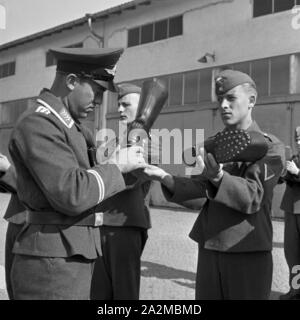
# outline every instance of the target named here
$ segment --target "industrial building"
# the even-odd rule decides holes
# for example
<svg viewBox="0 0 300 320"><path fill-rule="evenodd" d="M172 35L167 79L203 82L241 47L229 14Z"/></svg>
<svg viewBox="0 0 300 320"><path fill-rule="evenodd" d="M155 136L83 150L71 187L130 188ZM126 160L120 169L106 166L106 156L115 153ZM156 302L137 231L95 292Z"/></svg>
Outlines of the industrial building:
<svg viewBox="0 0 300 320"><path fill-rule="evenodd" d="M141 85L144 80L156 77L164 79L168 85L169 98L155 125L156 128L205 129L205 138L222 129L222 123L218 115L213 86L213 78L224 66L249 73L257 83L259 96L254 112L254 117L265 132L273 133L286 144L294 148L293 133L295 126L300 125L300 10L295 6L300 5L300 0L134 0L106 10L86 15L83 2L83 17L38 33L4 44L0 46L0 151L7 154L7 145L10 133L19 115L31 105L32 99L38 95L40 89L50 86L55 74L55 62L49 52L51 47L124 47L125 51L119 62L115 79L117 83L130 81ZM118 120L116 97L111 94L107 94L102 108L90 116L86 124L96 132L103 127L116 128ZM279 206L284 186L277 186L275 192L273 207L275 216L282 216ZM157 205L169 205L162 196L159 187L155 186L152 192L152 202ZM175 174L183 175L185 166L167 165L168 170Z"/></svg>

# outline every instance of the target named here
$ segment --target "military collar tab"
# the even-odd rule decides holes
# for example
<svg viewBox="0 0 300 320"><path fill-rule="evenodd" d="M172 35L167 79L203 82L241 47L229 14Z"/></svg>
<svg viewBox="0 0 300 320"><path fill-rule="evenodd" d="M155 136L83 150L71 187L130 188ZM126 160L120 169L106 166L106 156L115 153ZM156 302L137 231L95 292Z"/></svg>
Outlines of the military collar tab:
<svg viewBox="0 0 300 320"><path fill-rule="evenodd" d="M37 102L40 104L57 117L64 125L70 129L74 124L74 121L69 113L65 107L61 107L59 111L58 109L57 111L47 103L41 99L37 99Z"/></svg>

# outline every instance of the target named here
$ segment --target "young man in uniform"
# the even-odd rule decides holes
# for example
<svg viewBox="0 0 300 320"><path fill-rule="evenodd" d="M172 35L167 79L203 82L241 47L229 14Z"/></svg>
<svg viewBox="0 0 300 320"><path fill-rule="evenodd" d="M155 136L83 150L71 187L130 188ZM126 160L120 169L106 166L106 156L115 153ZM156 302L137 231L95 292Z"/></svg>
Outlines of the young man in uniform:
<svg viewBox="0 0 300 320"><path fill-rule="evenodd" d="M80 119L86 118L89 112L93 111L96 105L102 102L103 91L113 87L114 69L123 49L109 49L65 48L51 50L57 60L57 70L54 82L50 90L44 89L36 100L35 105L21 116L13 131L9 146L10 153L16 169L18 196L27 209L27 223L18 236L13 249L15 255L11 275L14 299L89 299L93 265L95 260L101 253L101 244L98 226L103 223L102 213L97 211L97 205L109 197L125 189L125 184L122 174L143 166L142 148L130 148L120 150L117 155L120 159L112 158L108 164L96 164L88 151L93 142L86 128L80 124Z"/></svg>
<svg viewBox="0 0 300 320"><path fill-rule="evenodd" d="M268 152L261 160L254 162L229 163L222 165L218 164L212 154L205 154L203 158L199 155L197 159L204 172L198 177L188 178L174 177L160 169L150 166L143 171L152 179L156 179L162 183L165 196L168 200L179 203L195 198L203 198L207 199L189 236L198 243L198 262L196 278L196 299L268 299L271 289L273 264L272 259L272 234L271 207L274 188L283 168L284 147L280 141L272 136L264 134L268 148ZM248 75L238 71L226 70L219 74L215 81L220 114L226 130L233 129L261 132L256 122L252 120L252 111L256 101L257 95L255 83Z"/></svg>
<svg viewBox="0 0 300 320"><path fill-rule="evenodd" d="M150 181L142 183L131 173L124 175L128 185L127 189L108 199L101 204L101 208L104 212L104 222L100 229L100 233L103 255L98 258L95 264L91 289L91 299L100 300L138 300L139 296L141 267L141 257L147 238L147 229L151 228L149 209L148 207L149 197L147 197L150 187ZM118 85L118 109L120 122L126 127L135 120L141 91L141 88L133 84L127 83ZM127 135L120 142L121 147L127 144Z"/></svg>
<svg viewBox="0 0 300 320"><path fill-rule="evenodd" d="M289 269L289 281L290 289L288 293L280 296L281 300L300 300L300 288L295 287L299 285L296 281L293 285L293 278L296 277L297 273L293 272L293 268L300 265L300 168L300 127L296 127L295 132L295 140L298 153L286 162L286 168L287 172L283 179L286 183L286 189L282 199L281 208L285 213L284 247L285 256Z"/></svg>

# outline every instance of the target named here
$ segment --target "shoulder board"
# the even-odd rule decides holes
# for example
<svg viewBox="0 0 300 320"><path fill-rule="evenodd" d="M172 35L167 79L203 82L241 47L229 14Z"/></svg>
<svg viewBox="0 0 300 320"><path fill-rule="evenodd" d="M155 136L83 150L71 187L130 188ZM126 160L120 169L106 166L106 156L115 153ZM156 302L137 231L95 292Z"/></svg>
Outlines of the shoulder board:
<svg viewBox="0 0 300 320"><path fill-rule="evenodd" d="M59 111L57 111L44 101L40 99L36 99L39 104L35 112L43 113L47 115L51 113L59 119L64 125L70 129L74 124L74 121L69 113L66 108L62 107Z"/></svg>

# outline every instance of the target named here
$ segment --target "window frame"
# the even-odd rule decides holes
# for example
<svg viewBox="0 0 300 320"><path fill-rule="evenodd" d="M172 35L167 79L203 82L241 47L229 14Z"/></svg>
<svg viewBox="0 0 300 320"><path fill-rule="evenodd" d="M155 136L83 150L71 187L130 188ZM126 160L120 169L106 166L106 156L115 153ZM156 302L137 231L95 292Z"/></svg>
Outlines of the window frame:
<svg viewBox="0 0 300 320"><path fill-rule="evenodd" d="M16 60L12 60L12 61L7 62L0 65L0 80L9 77L14 76L16 73ZM6 71L6 74L3 72ZM7 70L4 69L7 68Z"/></svg>
<svg viewBox="0 0 300 320"><path fill-rule="evenodd" d="M275 0L271 0L272 2L272 11L268 13L255 16L254 15L254 5L256 0L253 0L252 3L252 17L253 19L262 17L272 14L276 14L288 11L292 9L293 8L280 11L275 12ZM298 4L297 3L298 0L292 0L294 1L294 5L293 7L297 6L297 4L299 7L300 3ZM260 1L262 0L258 0L256 1Z"/></svg>

